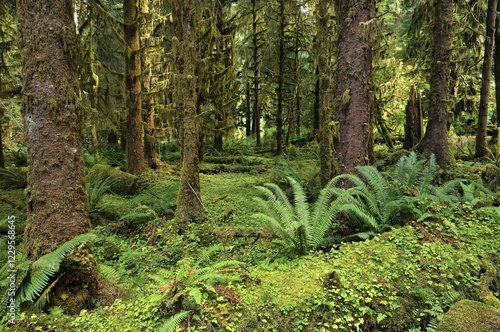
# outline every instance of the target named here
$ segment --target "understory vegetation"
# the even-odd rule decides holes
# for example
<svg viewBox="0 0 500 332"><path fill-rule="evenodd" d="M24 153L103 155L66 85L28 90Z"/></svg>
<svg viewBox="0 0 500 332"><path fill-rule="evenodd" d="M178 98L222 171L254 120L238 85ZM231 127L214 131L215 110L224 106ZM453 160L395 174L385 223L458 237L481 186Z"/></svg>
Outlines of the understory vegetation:
<svg viewBox="0 0 500 332"><path fill-rule="evenodd" d="M205 218L203 222L190 224L188 230L180 234L173 221L180 169L165 163L137 178L108 165L88 165L87 178L93 232L71 240L33 263L22 256L22 228L26 216L22 178L16 170L8 170L0 200L2 224L11 215L16 215L16 292L19 316L15 325L9 324L7 315L2 318L0 330L11 331L372 331L449 331L440 323L450 307L465 300L480 302L495 312L499 306L500 278L500 237L500 198L489 165L459 163L456 168L443 173L432 156L426 158L402 150L392 164L357 167L358 175L339 175L323 188L318 185L317 170L311 146L277 157L260 149L247 156L238 156L230 152L206 158L202 167L201 181ZM74 308L76 315L65 313L49 295L58 280L52 277L67 254L89 240L99 275L99 297L83 308ZM5 308L9 269L6 264L1 271L2 304ZM7 237L2 235L0 245L7 248ZM6 234L6 225L0 224L2 234Z"/></svg>

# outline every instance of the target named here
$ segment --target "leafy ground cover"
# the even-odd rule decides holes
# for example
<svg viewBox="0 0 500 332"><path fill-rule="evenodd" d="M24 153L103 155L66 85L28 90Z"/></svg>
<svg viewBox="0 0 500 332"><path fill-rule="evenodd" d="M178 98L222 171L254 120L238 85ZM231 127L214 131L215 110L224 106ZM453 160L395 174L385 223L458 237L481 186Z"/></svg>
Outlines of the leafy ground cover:
<svg viewBox="0 0 500 332"><path fill-rule="evenodd" d="M77 316L67 315L59 308L48 303L43 311L38 311L27 303L21 307L21 313L15 325L2 324L0 330L13 331L154 331L180 330L205 331L419 331L447 330L438 325L449 308L462 300L471 300L498 307L499 288L500 208L491 205L493 197L482 197L478 200L435 201L430 203L423 218L411 218L398 227L388 227L386 232L364 239L354 236L345 236L343 241L334 240L317 251L298 256L283 247L279 238L264 221L253 216L261 209L254 197L262 195L257 187L270 182L278 182L288 197L293 197L282 176L291 176L306 189L306 199L313 202L320 190L314 185L314 165L305 171L294 155L277 158L257 156L246 158L234 156L206 158L206 169L218 170L201 175L202 197L205 209L206 222L191 225L190 230L181 236L174 231L172 215L175 209L178 174L175 168L163 166L157 171L145 174L139 179L136 193L128 197L105 190L95 198L92 215L95 236L93 250L102 279L99 302L82 309ZM22 188L2 193L2 213L18 215L20 220L26 217L14 199L22 200ZM309 148L305 152L293 151L300 158L311 153ZM331 232L337 232L342 220L340 216ZM462 186L460 190L462 198L466 190ZM444 178L437 186L451 179ZM222 169L220 165L232 165Z"/></svg>

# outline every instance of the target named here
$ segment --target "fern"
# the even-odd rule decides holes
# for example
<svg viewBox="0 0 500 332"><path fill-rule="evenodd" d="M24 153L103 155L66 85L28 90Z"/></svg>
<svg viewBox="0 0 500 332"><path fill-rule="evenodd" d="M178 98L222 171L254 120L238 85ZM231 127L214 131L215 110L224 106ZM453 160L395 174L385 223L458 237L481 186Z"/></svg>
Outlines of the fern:
<svg viewBox="0 0 500 332"><path fill-rule="evenodd" d="M0 188L7 189L14 189L25 188L27 185L27 172L26 168L16 167L12 167L8 169L0 168Z"/></svg>
<svg viewBox="0 0 500 332"><path fill-rule="evenodd" d="M297 254L302 255L317 248L323 241L332 223L336 213L339 211L340 203L349 197L344 190L335 186L335 181L331 181L325 188L321 190L318 199L311 207L301 186L294 178L288 176L288 180L292 188L294 196L293 205L290 201L281 188L272 183L268 183L263 186L256 187L265 195L265 200L259 197L254 198L262 207L262 212L254 214L254 217L265 221L275 232L286 249L294 250Z"/></svg>
<svg viewBox="0 0 500 332"><path fill-rule="evenodd" d="M44 295L38 303L42 308L48 295L48 292L44 293L49 285L51 289L55 284L50 285L51 279L59 270L60 264L73 249L80 244L95 239L96 235L91 233L86 233L77 236L74 238L64 243L55 250L41 257L30 265L28 272L21 282L16 292L16 302L21 303L27 301L34 301Z"/></svg>
<svg viewBox="0 0 500 332"><path fill-rule="evenodd" d="M108 281L113 284L117 284L121 279L123 275L114 268L110 266L101 263L97 265L99 271L104 278Z"/></svg>
<svg viewBox="0 0 500 332"><path fill-rule="evenodd" d="M113 178L109 176L100 176L95 182L87 184L87 189L89 197L90 212L99 211L99 205L104 195L105 194L111 191L112 186L113 186L118 182L118 178Z"/></svg>
<svg viewBox="0 0 500 332"><path fill-rule="evenodd" d="M182 321L184 319L192 312L190 311L182 311L171 317L160 327L159 332L175 332L177 327Z"/></svg>

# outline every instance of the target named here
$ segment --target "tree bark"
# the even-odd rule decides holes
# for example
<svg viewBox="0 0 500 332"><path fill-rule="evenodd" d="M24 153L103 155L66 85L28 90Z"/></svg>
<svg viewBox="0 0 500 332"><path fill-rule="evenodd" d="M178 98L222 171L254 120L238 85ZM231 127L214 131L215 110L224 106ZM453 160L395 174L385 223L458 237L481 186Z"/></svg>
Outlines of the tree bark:
<svg viewBox="0 0 500 332"><path fill-rule="evenodd" d="M417 95L415 88L412 86L410 91L409 98L405 111L406 115L406 120L404 129L405 133L403 148L408 150L412 148L417 145L420 141L422 137L422 117L420 103L420 99Z"/></svg>
<svg viewBox="0 0 500 332"><path fill-rule="evenodd" d="M2 106L0 109L0 168L5 168L5 162L3 150L3 142L2 138L3 134L3 127L4 111Z"/></svg>
<svg viewBox="0 0 500 332"><path fill-rule="evenodd" d="M329 21L329 1L325 0L321 0L318 4L317 32L315 49L317 58L316 75L315 108L315 113L317 117L319 132L320 154L320 182L323 187L330 181L334 174L333 151L333 142L332 140L334 136L330 124L332 121L332 115L330 105L330 98L329 93L331 81L331 68L329 59L331 51L330 46L330 34L328 25Z"/></svg>
<svg viewBox="0 0 500 332"><path fill-rule="evenodd" d="M258 32L259 19L257 11L257 0L252 0L252 20L253 18L252 27L252 38L253 56L252 54L253 62L253 81L254 89L253 112L253 120L254 124L253 129L256 136L256 143L257 147L261 147L260 120L261 114L259 97L260 85L260 51L259 30Z"/></svg>
<svg viewBox="0 0 500 332"><path fill-rule="evenodd" d="M489 0L488 3L486 29L486 37L484 43L484 54L482 70L482 83L481 87L478 120L478 125L476 139L476 148L475 157L479 158L483 158L488 155L487 136L488 109L490 90L491 75L495 30L496 13L498 0Z"/></svg>
<svg viewBox="0 0 500 332"><path fill-rule="evenodd" d="M279 41L278 54L278 73L277 100L276 129L276 137L277 147L276 152L278 155L283 153L283 103L284 95L285 63L285 0L279 0L278 29L279 33L278 37Z"/></svg>
<svg viewBox="0 0 500 332"><path fill-rule="evenodd" d="M18 0L17 9L19 21L19 42L23 63L23 93L22 108L28 152L27 225L25 229L25 237L24 252L29 260L33 261L54 250L62 244L78 235L91 230L85 180L82 143L83 139L84 112L79 99L78 67L80 63L79 38L76 33L71 1L62 0L38 1ZM51 303L59 305L73 315L76 301L83 309L85 301L91 303L97 288L95 263L91 255L89 246L81 246L77 249L79 260L69 255L60 269L58 282L52 290ZM71 294L68 298L58 297L63 292Z"/></svg>
<svg viewBox="0 0 500 332"><path fill-rule="evenodd" d="M495 88L496 113L496 123L499 128L500 126L500 46L499 48L500 42L500 17L498 14L496 18L495 36L495 40L494 44L498 46L494 48L494 66ZM500 0L497 0L497 9L500 8Z"/></svg>
<svg viewBox="0 0 500 332"><path fill-rule="evenodd" d="M175 73L178 78L176 95L182 120L182 163L180 185L176 215L181 223L179 228L183 229L187 222L200 220L202 218L203 206L201 200L200 190L198 144L200 128L196 111L197 98L195 68L197 51L195 45L195 26L193 14L195 8L192 0L173 0L172 5L172 13L174 24L174 34L178 41L176 53L177 57L175 64Z"/></svg>
<svg viewBox="0 0 500 332"><path fill-rule="evenodd" d="M375 0L363 0L359 1L351 0L334 0L337 17L338 31L338 42L336 50L337 67L335 72L334 85L334 113L340 127L339 134L339 141L335 148L337 155L340 173L355 173L355 166L364 165L369 162L372 125L371 97L372 73L372 44L370 35L374 29L371 25L375 15Z"/></svg>
<svg viewBox="0 0 500 332"><path fill-rule="evenodd" d="M450 63L452 34L451 33L451 27L453 20L453 0L435 0L434 35L431 70L430 76L429 119L424 136L417 147L418 150L422 152L427 150L435 154L437 163L444 169L455 163L454 157L449 150L447 124L450 93L449 87L450 73L449 67Z"/></svg>
<svg viewBox="0 0 500 332"><path fill-rule="evenodd" d="M124 38L127 45L126 49L125 78L125 86L127 98L126 104L128 109L127 124L127 155L128 169L131 174L138 175L144 170L144 155L142 137L143 139L143 126L141 96L141 61L140 38L140 31L138 21L139 12L138 9L138 0L124 0L123 4L124 16Z"/></svg>

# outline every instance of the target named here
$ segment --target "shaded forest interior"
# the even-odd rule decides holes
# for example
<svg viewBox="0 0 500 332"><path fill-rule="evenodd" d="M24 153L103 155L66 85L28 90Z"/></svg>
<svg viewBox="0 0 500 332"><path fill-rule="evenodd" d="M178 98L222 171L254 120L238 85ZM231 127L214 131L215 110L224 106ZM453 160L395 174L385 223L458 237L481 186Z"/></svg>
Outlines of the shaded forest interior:
<svg viewBox="0 0 500 332"><path fill-rule="evenodd" d="M500 329L500 107L500 29L497 0L213 0L74 0L28 1L0 0L0 331L430 331L495 331Z"/></svg>

